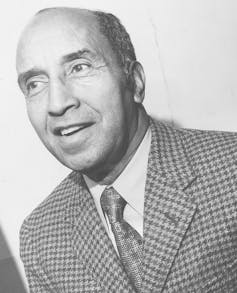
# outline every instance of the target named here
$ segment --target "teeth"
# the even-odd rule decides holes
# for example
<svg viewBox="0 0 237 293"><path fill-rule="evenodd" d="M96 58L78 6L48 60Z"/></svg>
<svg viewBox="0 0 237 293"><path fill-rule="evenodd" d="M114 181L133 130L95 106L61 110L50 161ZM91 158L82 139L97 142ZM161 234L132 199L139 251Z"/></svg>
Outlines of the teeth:
<svg viewBox="0 0 237 293"><path fill-rule="evenodd" d="M80 129L82 127L77 126L73 126L75 127L71 127L66 129L61 130L61 134L62 136L67 135Z"/></svg>

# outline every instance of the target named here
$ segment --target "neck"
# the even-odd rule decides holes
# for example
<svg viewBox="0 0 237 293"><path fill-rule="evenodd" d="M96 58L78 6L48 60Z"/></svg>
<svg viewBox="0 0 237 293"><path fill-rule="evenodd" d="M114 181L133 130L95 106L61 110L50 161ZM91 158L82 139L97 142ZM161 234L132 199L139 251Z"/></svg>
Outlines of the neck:
<svg viewBox="0 0 237 293"><path fill-rule="evenodd" d="M121 160L107 173L101 178L101 172L100 174L100 178L88 175L86 175L92 179L92 180L97 182L99 184L103 185L107 185L112 184L115 180L122 172L125 168L135 153L137 149L144 137L146 132L149 125L149 118L145 111L144 107L139 107L138 112L137 128L135 133L131 140L127 149Z"/></svg>

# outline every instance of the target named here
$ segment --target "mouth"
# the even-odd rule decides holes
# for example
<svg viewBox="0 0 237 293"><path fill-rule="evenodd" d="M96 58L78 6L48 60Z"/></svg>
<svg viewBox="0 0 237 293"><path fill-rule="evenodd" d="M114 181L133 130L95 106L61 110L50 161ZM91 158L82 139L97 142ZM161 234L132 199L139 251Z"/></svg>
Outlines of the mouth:
<svg viewBox="0 0 237 293"><path fill-rule="evenodd" d="M76 124L63 127L56 127L53 132L54 132L55 135L60 136L70 136L75 134L92 125L94 123L83 123L79 124Z"/></svg>

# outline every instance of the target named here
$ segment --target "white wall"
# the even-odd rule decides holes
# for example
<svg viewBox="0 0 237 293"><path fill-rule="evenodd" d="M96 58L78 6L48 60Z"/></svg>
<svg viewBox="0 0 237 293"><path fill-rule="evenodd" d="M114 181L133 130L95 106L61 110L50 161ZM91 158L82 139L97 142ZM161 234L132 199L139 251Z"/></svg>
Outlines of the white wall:
<svg viewBox="0 0 237 293"><path fill-rule="evenodd" d="M237 118L235 114L237 107L237 2L233 0L173 0L115 1L111 0L57 1L8 0L1 6L0 15L0 34L1 38L0 53L0 90L1 96L0 119L1 130L0 153L0 225L10 246L11 252L16 259L23 275L23 271L18 252L19 244L18 235L20 226L23 220L30 212L61 180L68 173L67 169L59 164L43 147L27 120L24 99L17 86L15 68L15 53L17 40L23 27L31 16L40 9L52 6L76 6L90 8L96 8L113 12L120 18L129 31L135 46L138 58L144 66L147 78L146 100L145 104L149 112L162 119L171 120L181 126L195 128L237 131Z"/></svg>

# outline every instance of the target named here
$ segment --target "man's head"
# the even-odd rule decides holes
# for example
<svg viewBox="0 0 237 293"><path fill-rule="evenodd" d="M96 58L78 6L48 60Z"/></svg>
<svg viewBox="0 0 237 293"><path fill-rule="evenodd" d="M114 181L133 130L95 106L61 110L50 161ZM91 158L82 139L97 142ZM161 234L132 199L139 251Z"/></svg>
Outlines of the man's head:
<svg viewBox="0 0 237 293"><path fill-rule="evenodd" d="M125 157L130 155L134 150L139 139L144 133L137 130L141 114L140 106L144 97L144 74L141 66L136 60L135 53L128 34L118 20L110 14L70 8L53 8L39 12L24 31L18 46L17 57L17 68L20 86L26 98L27 109L30 120L41 140L52 154L65 165L74 170L79 170L86 174L98 177L98 172L106 175Z"/></svg>

